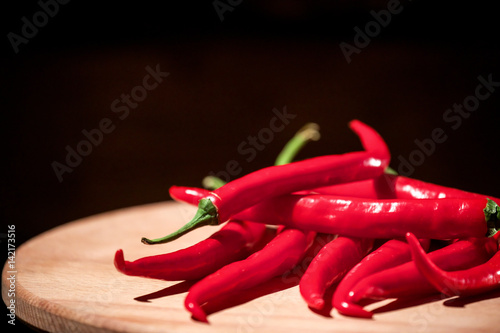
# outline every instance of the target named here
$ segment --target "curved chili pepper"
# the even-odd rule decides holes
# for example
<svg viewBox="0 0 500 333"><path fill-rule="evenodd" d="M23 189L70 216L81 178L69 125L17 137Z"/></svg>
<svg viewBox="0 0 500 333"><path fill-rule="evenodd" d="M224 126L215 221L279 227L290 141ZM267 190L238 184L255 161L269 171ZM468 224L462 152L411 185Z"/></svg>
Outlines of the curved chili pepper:
<svg viewBox="0 0 500 333"><path fill-rule="evenodd" d="M386 173L378 177L372 179L364 180L343 184L339 184L317 188L310 191L315 193L342 196L353 196L361 198L396 199L430 199L453 198L490 198L498 204L500 204L500 199L484 195L430 183L402 176Z"/></svg>
<svg viewBox="0 0 500 333"><path fill-rule="evenodd" d="M291 269L300 261L308 247L310 246L314 238L315 233L285 228L261 250L254 253L242 261L234 262L223 267L219 270L196 283L190 288L185 300L185 308L192 313L193 317L198 320L203 322L207 322L206 314L201 307L202 304L220 295L247 289L280 275Z"/></svg>
<svg viewBox="0 0 500 333"><path fill-rule="evenodd" d="M122 249L118 250L115 255L114 264L118 271L130 276L139 276L172 281L179 280L194 280L202 278L227 264L244 258L254 251L256 247L260 246L259 241L263 236L266 229L266 225L248 222L229 221L226 225L206 239L189 247L174 252L141 258L134 261L125 261ZM174 199L187 202L195 205L208 191L203 189L183 187L174 187L170 189L170 194Z"/></svg>
<svg viewBox="0 0 500 333"><path fill-rule="evenodd" d="M310 141L316 141L320 139L319 126L314 123L308 123L299 130L285 146L277 157L275 161L274 165L282 165L290 163L294 159L296 154ZM170 196L175 200L197 205L199 201L210 194L210 191L206 188L213 190L223 186L227 183L220 178L213 176L206 176L203 180L203 184L205 188L190 187L182 186L171 186L169 190Z"/></svg>
<svg viewBox="0 0 500 333"><path fill-rule="evenodd" d="M267 280L274 275L279 275L290 269L298 263L300 257L302 257L314 239L315 233L311 232L306 234L301 231L290 229L284 231L280 228L281 233L267 244L265 248L243 261L225 267L219 271L202 280L190 290L186 299L185 304L188 309L192 309L193 316L202 321L206 321L206 315L201 309L197 300L198 299L211 296L203 288L210 288L210 284L223 284L228 290L233 291L244 288L245 283L249 287L258 284ZM314 124L308 124L297 132L295 136L287 143L278 156L274 165L280 165L292 161L297 152L308 142L319 138L318 126ZM186 188L173 187L170 189L171 195L186 199L186 195L193 196L194 193L203 193L203 191L191 191ZM239 277L238 269L251 274L255 274L255 279L245 282L246 280ZM265 267L269 267L272 269L267 272L256 272L259 263ZM232 287L224 282L228 279L235 283L235 279L239 279L239 287ZM275 259L271 257L274 253L278 261L288 262L283 266L276 266ZM291 255L287 259L285 253L291 249ZM307 243L304 249L304 239ZM219 180L217 184L222 184ZM192 200L187 198L187 201Z"/></svg>
<svg viewBox="0 0 500 333"><path fill-rule="evenodd" d="M496 252L491 259L484 263L474 267L463 270L453 271L447 271L438 267L435 262L426 255L415 240L415 236L410 233L406 236L411 248L413 259L421 274L440 292L449 296L471 296L500 288L500 251ZM498 233L491 238L497 243L500 233Z"/></svg>
<svg viewBox="0 0 500 333"><path fill-rule="evenodd" d="M381 174L388 165L390 154L385 144L381 145L380 142L384 142L377 132L359 121L352 121L349 126L359 136L366 151L353 152L340 155L333 155L317 157L284 165L264 168L232 181L213 191L207 196L200 200L197 213L193 219L180 229L165 237L152 240L143 237L142 241L147 244L157 244L171 241L196 228L206 225L217 225L228 220L235 214L264 200L285 194L321 186L372 178Z"/></svg>
<svg viewBox="0 0 500 333"><path fill-rule="evenodd" d="M350 301L350 294L353 287L364 278L373 274L402 264L411 260L411 254L410 249L407 243L400 240L394 239L386 242L365 257L345 275L336 288L332 300L333 307L341 314L355 317L372 318L372 313L363 309L362 307ZM428 249L430 243L429 239L421 240L422 247Z"/></svg>
<svg viewBox="0 0 500 333"><path fill-rule="evenodd" d="M118 271L130 276L139 276L172 281L179 280L194 280L202 278L227 264L244 258L261 246L260 241L267 227L263 224L249 222L229 221L226 225L206 239L189 247L174 252L141 258L134 261L125 261L122 249L118 250L115 255L114 264ZM174 199L192 204L196 204L208 191L203 189L183 187L171 187L170 194Z"/></svg>
<svg viewBox="0 0 500 333"><path fill-rule="evenodd" d="M319 125L315 123L307 123L301 128L295 134L286 144L276 158L274 165L281 165L288 164L294 160L296 154L308 143L312 141L318 141L321 136L319 130ZM226 182L218 177L217 176L209 175L204 178L202 182L204 189L214 190L226 184Z"/></svg>
<svg viewBox="0 0 500 333"><path fill-rule="evenodd" d="M394 175L386 175L386 180L378 180L380 183L384 181L388 184L393 184L392 188L397 198L403 199L416 198L433 198L437 199L446 198L475 198L479 199L488 197L496 201L500 202L500 199L498 199L481 194L465 191L458 189L435 184L402 176Z"/></svg>
<svg viewBox="0 0 500 333"><path fill-rule="evenodd" d="M301 128L300 128L292 138L285 145L276 158L274 165L281 165L288 164L294 159L297 154L305 145L311 141L317 141L320 137L319 126L315 123L308 123ZM199 201L211 193L206 188L213 190L223 186L227 183L220 178L213 176L206 176L202 182L205 188L204 189L194 187L176 186L170 186L169 193L174 200L181 201L192 204L198 204Z"/></svg>
<svg viewBox="0 0 500 333"><path fill-rule="evenodd" d="M176 280L194 280L202 278L222 267L227 264L244 258L254 251L256 246L259 242L265 232L266 226L262 224L255 223L230 221L219 230L206 239L187 248L169 253L141 258L134 261L125 261L123 251L119 250L116 252L114 262L116 268L121 272L130 276L139 276L173 281Z"/></svg>
<svg viewBox="0 0 500 333"><path fill-rule="evenodd" d="M322 187L306 191L297 192L304 195L312 193L317 194L375 199L431 199L454 198L489 198L498 204L500 203L500 199L493 197L434 184L410 178L386 173L378 177L372 179L352 182L348 183ZM192 187L173 186L170 194L175 197L181 197L179 200L195 204L204 196L208 195L208 190Z"/></svg>
<svg viewBox="0 0 500 333"><path fill-rule="evenodd" d="M284 224L290 227L327 233L367 237L390 238L402 237L407 231L411 231L423 238L447 239L452 238L475 237L483 235L494 227L485 222L483 209L487 202L485 199L451 198L446 199L396 200L362 200L355 198L339 198L335 196L319 195L289 195L268 200L235 215L234 219L248 220L269 224L273 223ZM351 219L356 219L356 224L350 223ZM435 209L439 214L434 214Z"/></svg>
<svg viewBox="0 0 500 333"><path fill-rule="evenodd" d="M390 298L411 297L420 297L424 295L428 295L436 292L436 290L419 271L414 261L411 261L406 263L371 275L363 279L352 288L349 294L350 302L357 303L364 299L373 299L378 300ZM428 255L434 263L443 269L448 270L456 270L468 268L484 263L498 250L498 243L491 237L480 237L460 240L440 249L430 252Z"/></svg>
<svg viewBox="0 0 500 333"><path fill-rule="evenodd" d="M125 261L122 249L116 252L114 262L117 269L123 273L128 275L148 277L169 280L189 280L202 278L229 263L243 258L254 251L265 230L265 226L257 223L229 221L225 226L208 238L188 248L170 253L142 258L132 262ZM318 125L310 123L301 128L285 146L278 156L276 164L282 164L292 161L294 157L307 142L319 138ZM202 189L174 186L169 191L172 198L176 200L194 204L207 195L209 191ZM223 181L219 181L217 185L223 185Z"/></svg>
<svg viewBox="0 0 500 333"><path fill-rule="evenodd" d="M484 236L493 221L486 221L484 210L487 203L487 199L445 199L379 200L352 198L340 198L335 196L321 195L287 195L262 202L233 216L234 219L251 221L270 224L278 224L299 229L354 237L387 239L392 238L404 237L407 232L413 232L418 238L447 239Z"/></svg>
<svg viewBox="0 0 500 333"><path fill-rule="evenodd" d="M328 287L339 280L371 250L373 245L373 239L365 239L339 236L325 245L313 259L300 280L299 289L302 296L309 306L319 310L323 308L324 304L323 296Z"/></svg>

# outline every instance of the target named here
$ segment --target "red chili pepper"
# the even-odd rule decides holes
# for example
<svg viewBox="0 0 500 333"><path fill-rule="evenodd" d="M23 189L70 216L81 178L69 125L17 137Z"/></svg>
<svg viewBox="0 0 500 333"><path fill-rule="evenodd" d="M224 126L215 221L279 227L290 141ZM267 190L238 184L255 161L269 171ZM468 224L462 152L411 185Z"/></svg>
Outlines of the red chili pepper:
<svg viewBox="0 0 500 333"><path fill-rule="evenodd" d="M340 198L335 196L321 195L287 195L265 201L233 216L234 219L238 219L270 224L278 224L299 229L354 237L387 239L392 238L404 237L407 232L413 232L417 237L437 239L448 239L485 236L491 222L487 222L483 211L487 203L487 199L446 199L376 200L353 198Z"/></svg>
<svg viewBox="0 0 500 333"><path fill-rule="evenodd" d="M389 174L384 174L376 178L348 183L322 187L306 191L300 191L303 195L312 193L339 196L375 199L431 199L454 198L489 198L499 204L500 199L493 197L434 184L406 177ZM170 193L173 198L193 204L197 204L199 200L209 194L208 190L192 187L172 186Z"/></svg>
<svg viewBox="0 0 500 333"><path fill-rule="evenodd" d="M373 245L373 239L363 239L351 237L345 237L339 236L324 246L313 259L302 277L299 285L301 295L310 307L320 310L324 305L323 296L328 287L339 280L371 250Z"/></svg>
<svg viewBox="0 0 500 333"><path fill-rule="evenodd" d="M261 250L254 253L247 258L241 261L234 262L223 267L221 269L199 281L191 287L185 300L185 306L187 310L191 312L194 318L203 322L207 322L206 314L201 307L202 304L221 295L246 289L259 284L282 274L291 269L300 261L308 247L310 246L314 238L315 233L291 229L284 229Z"/></svg>
<svg viewBox="0 0 500 333"><path fill-rule="evenodd" d="M410 249L407 243L400 240L394 239L386 242L365 257L345 275L336 288L333 296L332 303L339 313L350 316L366 318L371 318L372 314L350 300L350 294L353 287L364 278L373 274L402 264L411 260L411 254ZM428 248L431 242L427 239L421 241L422 247Z"/></svg>
<svg viewBox="0 0 500 333"><path fill-rule="evenodd" d="M248 222L241 223L230 221L227 225L207 239L189 248L167 254L147 257L131 262L125 261L121 249L115 254L115 266L124 273L129 275L149 277L168 280L188 280L201 278L211 273L230 262L244 258L260 244L256 245L264 233L265 225ZM315 124L310 123L301 128L286 145L279 154L275 164L284 164L289 163L307 142L319 139L319 127ZM199 200L208 195L209 191L202 189L177 186L172 186L169 191L172 198L178 201L182 201L192 204L197 204ZM214 185L222 186L224 182L220 180Z"/></svg>
<svg viewBox="0 0 500 333"><path fill-rule="evenodd" d="M200 188L193 187L177 186L171 186L169 190L169 194L174 200L179 201L185 202L193 205L197 205L199 201L208 195L210 191Z"/></svg>
<svg viewBox="0 0 500 333"><path fill-rule="evenodd" d="M474 267L463 270L453 271L447 271L442 269L419 247L418 242L415 242L415 236L409 233L406 238L411 247L413 259L420 272L437 290L446 295L451 296L471 296L500 288L500 251L498 251L487 262ZM495 236L491 237L494 242L498 241L499 232Z"/></svg>
<svg viewBox="0 0 500 333"><path fill-rule="evenodd" d="M264 200L281 195L332 184L350 182L358 180L372 178L382 174L389 162L390 154L382 139L376 131L359 121L351 121L350 128L359 135L363 145L367 151L353 152L340 155L332 155L313 158L284 165L267 167L232 181L213 191L199 202L198 211L193 219L183 227L175 232L162 238L151 240L143 237L142 241L147 244L156 244L171 241L196 228L206 225L217 225L228 220L235 214Z"/></svg>
<svg viewBox="0 0 500 333"><path fill-rule="evenodd" d="M121 272L130 276L139 276L173 281L178 280L194 280L199 279L213 272L231 262L242 259L255 250L266 229L265 225L256 223L246 222L230 221L218 231L213 234L208 238L190 247L169 253L141 258L131 262L125 261L122 249L116 252L114 262L116 268ZM172 187L169 192L174 199L194 204L209 191L203 189L183 187Z"/></svg>
<svg viewBox="0 0 500 333"><path fill-rule="evenodd" d="M322 187L310 191L315 193L342 196L350 196L362 198L397 199L430 199L453 198L490 198L498 204L500 204L500 199L480 194L434 184L402 176L390 174L386 173L376 178L348 183Z"/></svg>
<svg viewBox="0 0 500 333"><path fill-rule="evenodd" d="M386 175L385 183L392 184L390 191L395 193L397 198L403 199L418 198L432 198L436 199L447 198L491 198L500 203L500 199L493 198L485 195L439 185L426 182L402 176L392 175ZM379 180L380 184L383 180Z"/></svg>
<svg viewBox="0 0 500 333"><path fill-rule="evenodd" d="M131 262L124 260L123 250L118 250L115 255L114 263L116 268L121 272L127 275L134 276L139 276L173 281L176 280L193 280L202 278L228 264L234 261L243 259L255 250L266 229L266 225L255 223L230 221L219 230L206 239L196 244L184 249L169 253L141 258Z"/></svg>
<svg viewBox="0 0 500 333"><path fill-rule="evenodd" d="M435 293L435 289L419 271L414 261L411 261L406 263L371 275L363 279L353 287L349 295L350 303L358 303L364 299L373 299L377 300L391 298L397 298L418 297ZM428 255L434 263L443 269L450 270L457 270L472 267L486 262L498 250L498 243L491 237L481 237L457 241L447 246L429 253Z"/></svg>

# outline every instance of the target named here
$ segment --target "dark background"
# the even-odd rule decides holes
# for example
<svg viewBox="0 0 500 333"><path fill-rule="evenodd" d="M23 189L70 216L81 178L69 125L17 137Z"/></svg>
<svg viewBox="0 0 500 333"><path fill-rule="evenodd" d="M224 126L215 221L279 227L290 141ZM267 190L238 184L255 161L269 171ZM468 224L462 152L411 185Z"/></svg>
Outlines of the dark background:
<svg viewBox="0 0 500 333"><path fill-rule="evenodd" d="M493 4L468 1L464 2L400 1L403 8L348 64L339 46L341 42L353 43L356 25L362 30L373 18L369 11L387 9L386 1L298 1L243 1L225 14L222 22L211 1L139 2L109 4L75 1L59 6L58 11L16 54L6 36L10 31L20 35L24 16L33 23L33 15L42 9L36 1L4 4L2 14L2 56L0 66L0 107L2 111L2 228L3 260L6 252L5 237L8 225L16 224L16 246L48 229L79 218L123 207L167 200L169 185L200 186L201 179L209 173L225 170L227 161L236 160L241 167L241 175L271 164L284 143L306 122L315 121L321 126L322 140L309 145L298 158L362 149L359 142L346 126L350 119L360 119L377 129L387 141L393 155L392 168L400 167L400 157L407 159L417 148L415 141L430 138L434 128L442 128L448 137L408 176L432 182L500 197L497 176L499 90L494 93L455 130L442 118L445 111L474 93L480 75L500 82L499 19ZM51 165L54 161L65 163L67 144L74 149L84 137L82 131L95 129L103 118L111 119L115 128L60 182ZM142 83L147 65L171 74L122 120L111 110L111 103ZM239 145L269 126L274 108L281 110L297 116L249 162L238 150Z"/></svg>

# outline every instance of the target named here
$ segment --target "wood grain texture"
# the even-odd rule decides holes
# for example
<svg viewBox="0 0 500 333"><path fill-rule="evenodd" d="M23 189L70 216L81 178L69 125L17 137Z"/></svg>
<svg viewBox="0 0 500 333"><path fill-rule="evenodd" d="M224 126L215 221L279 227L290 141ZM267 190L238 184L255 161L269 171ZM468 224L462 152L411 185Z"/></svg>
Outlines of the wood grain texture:
<svg viewBox="0 0 500 333"><path fill-rule="evenodd" d="M183 307L183 300L189 286L187 282L171 282L127 276L117 272L112 262L116 249L123 249L127 260L171 251L188 246L214 232L217 227L208 227L196 230L172 243L154 246L143 245L139 238L161 236L184 224L194 213L194 207L171 202L153 204L129 208L89 217L63 225L40 235L23 244L16 252L16 317L43 330L54 332L227 332L235 333L316 331L321 332L498 332L500 325L500 292L462 300L450 298L444 299L439 295L422 300L407 301L389 300L369 305L378 312L372 321L345 317L334 311L322 314L311 311L301 298L296 285L283 285L283 277L253 290L243 302L231 302L231 297L208 308L210 325L194 321ZM4 267L2 278L2 295L4 302L8 302L7 268Z"/></svg>

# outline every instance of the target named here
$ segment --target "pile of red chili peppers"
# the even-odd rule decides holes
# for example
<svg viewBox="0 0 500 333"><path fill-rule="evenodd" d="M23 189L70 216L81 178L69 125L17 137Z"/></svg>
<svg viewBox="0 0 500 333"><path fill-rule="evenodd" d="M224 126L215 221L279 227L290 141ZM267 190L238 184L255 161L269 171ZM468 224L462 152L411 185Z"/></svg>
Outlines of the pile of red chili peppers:
<svg viewBox="0 0 500 333"><path fill-rule="evenodd" d="M126 275L168 280L194 280L185 299L185 306L195 319L206 322L209 305L221 298L255 289L280 276L282 281L296 281L299 285L300 294L311 309L328 311L333 308L344 315L371 319L373 313L365 309L366 305L381 299L411 297L415 298L438 293L453 296L477 295L500 287L500 255L496 230L500 227L500 199L428 183L390 173L390 154L385 142L375 130L360 121L354 120L348 125L361 139L363 150L344 154L322 156L293 162L296 154L307 142L318 138L318 129L313 125L305 126L285 147L274 165L243 176L219 187L208 189L174 186L169 189L172 199L199 206L193 219L179 230L159 239L141 239L144 244L158 244L171 241L196 228L207 225L225 224L208 238L186 249L126 262L122 249L116 252L114 263L117 269Z"/></svg>

